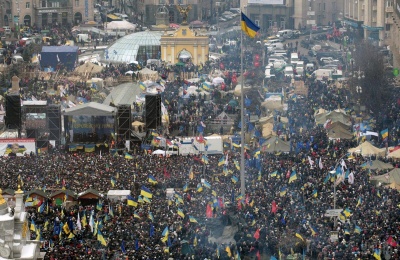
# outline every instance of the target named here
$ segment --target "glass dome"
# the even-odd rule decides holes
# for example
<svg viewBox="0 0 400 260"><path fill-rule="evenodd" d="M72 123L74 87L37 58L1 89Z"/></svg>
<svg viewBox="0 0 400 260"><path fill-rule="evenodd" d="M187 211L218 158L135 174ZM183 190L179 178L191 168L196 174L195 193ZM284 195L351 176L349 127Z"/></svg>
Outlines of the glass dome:
<svg viewBox="0 0 400 260"><path fill-rule="evenodd" d="M118 40L104 51L104 60L108 62L119 63L131 63L135 61L142 65L145 64L148 59L161 59L161 50L160 41L162 32L150 31L144 31L135 33L125 36Z"/></svg>

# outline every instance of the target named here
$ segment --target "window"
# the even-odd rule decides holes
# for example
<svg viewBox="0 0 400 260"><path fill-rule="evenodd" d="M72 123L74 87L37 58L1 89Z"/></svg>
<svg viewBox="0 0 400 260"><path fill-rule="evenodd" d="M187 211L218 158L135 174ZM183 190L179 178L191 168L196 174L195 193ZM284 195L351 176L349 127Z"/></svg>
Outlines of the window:
<svg viewBox="0 0 400 260"><path fill-rule="evenodd" d="M30 9L30 2L26 2L26 9Z"/></svg>
<svg viewBox="0 0 400 260"><path fill-rule="evenodd" d="M177 0L178 5L179 4L183 4L183 0Z"/></svg>
<svg viewBox="0 0 400 260"><path fill-rule="evenodd" d="M75 0L75 7L79 7L79 0Z"/></svg>
<svg viewBox="0 0 400 260"><path fill-rule="evenodd" d="M159 4L165 4L165 0L159 0Z"/></svg>
<svg viewBox="0 0 400 260"><path fill-rule="evenodd" d="M44 0L42 0L41 2L41 4L42 2L41 7L47 7L47 2Z"/></svg>

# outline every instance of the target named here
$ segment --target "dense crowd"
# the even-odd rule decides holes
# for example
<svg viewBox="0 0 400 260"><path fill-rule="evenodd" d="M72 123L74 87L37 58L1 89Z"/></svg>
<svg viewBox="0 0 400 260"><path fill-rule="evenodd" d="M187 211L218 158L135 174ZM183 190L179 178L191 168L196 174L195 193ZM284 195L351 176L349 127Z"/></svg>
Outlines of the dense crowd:
<svg viewBox="0 0 400 260"><path fill-rule="evenodd" d="M324 127L315 125L314 112L320 108L331 110L350 107L351 93L347 90L309 80L308 96L292 99L289 95L293 89L285 85L284 90L288 111L273 111L276 132L291 143L291 153L265 153L263 146L265 140L259 136L253 136L251 149L246 147L245 194L240 192L240 149L226 150L224 155L208 155L208 164L203 163L200 155L161 157L138 153L126 159L124 155L85 153L67 153L53 149L48 154L0 158L0 188L17 189L18 183L26 193L36 189L49 193L63 189L80 193L92 188L104 195L96 204L78 203L72 206L56 205L50 200L41 201L36 207L27 207L31 228L31 239L40 239L42 250L47 252L44 259L227 259L262 258L272 256L279 258L295 253L304 254L313 259L399 259L400 216L400 197L397 190L380 187L369 181L370 177L383 172L368 170L365 165L376 159L347 154L348 149L356 146L359 140L329 140ZM238 110L226 104L233 95L221 97L219 87L205 95L192 96L185 100L176 93L190 85L185 79L167 82L163 98L171 116L170 133L178 130L181 135L197 134L197 124L224 111L238 114ZM228 90L232 90L236 80L235 72L239 70L240 61L237 54L236 46L217 62L204 64L200 71L223 70ZM386 127L390 129L389 143L396 146L399 136L399 113L398 90L394 90L394 95L386 111L382 111L384 118L377 123L378 127ZM55 101L56 97L43 94L43 89L48 87L42 79L22 81L24 99L33 97ZM91 88L82 81L66 90L65 95L74 95L90 100ZM129 65L108 65L99 77L113 77L126 74ZM263 90L254 87L255 91L247 97L254 103L246 108L246 113L261 115L258 98ZM131 197L118 201L107 199L108 190L130 190ZM238 229L226 235L226 241L214 242L210 238L217 237L225 226L233 226ZM342 211L338 219L323 216L327 209L333 209L334 204ZM250 72L250 78L256 86L261 80L256 72ZM268 86L269 92L281 92L282 86L278 84ZM250 49L245 58L246 64L252 64L253 58ZM331 242L330 236L332 231L338 231L338 240ZM157 68L161 75L169 73L170 67ZM398 163L384 158L379 158L398 168ZM175 196L166 193L167 188L174 188ZM280 121L281 117L288 117L288 124ZM382 148L384 143L377 141ZM195 83L201 89L201 83Z"/></svg>

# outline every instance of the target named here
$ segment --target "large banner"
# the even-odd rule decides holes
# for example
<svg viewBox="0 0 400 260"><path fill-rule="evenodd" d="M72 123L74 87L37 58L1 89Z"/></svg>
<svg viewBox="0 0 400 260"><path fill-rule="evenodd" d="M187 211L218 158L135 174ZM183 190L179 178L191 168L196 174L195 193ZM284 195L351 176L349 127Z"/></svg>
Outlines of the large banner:
<svg viewBox="0 0 400 260"><path fill-rule="evenodd" d="M284 5L284 0L248 0L248 4L254 4L271 5Z"/></svg>
<svg viewBox="0 0 400 260"><path fill-rule="evenodd" d="M22 156L25 154L29 154L32 152L36 154L36 144L35 139L0 139L0 156L7 156L11 155Z"/></svg>
<svg viewBox="0 0 400 260"><path fill-rule="evenodd" d="M108 135L114 132L114 117L112 116L93 116L79 115L81 116L76 116L70 117L70 120L72 120L72 128L74 133L97 133L99 136L104 135Z"/></svg>

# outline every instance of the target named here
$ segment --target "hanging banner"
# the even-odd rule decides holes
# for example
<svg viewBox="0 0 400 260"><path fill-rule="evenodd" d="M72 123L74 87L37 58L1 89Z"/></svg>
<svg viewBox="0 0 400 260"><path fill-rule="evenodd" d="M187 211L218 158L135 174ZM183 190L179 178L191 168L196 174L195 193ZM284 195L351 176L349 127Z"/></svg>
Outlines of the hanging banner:
<svg viewBox="0 0 400 260"><path fill-rule="evenodd" d="M24 156L25 154L29 154L32 152L36 154L36 144L35 139L0 139L0 156Z"/></svg>

